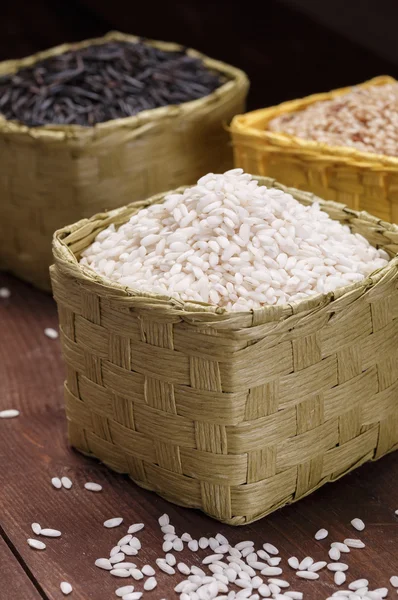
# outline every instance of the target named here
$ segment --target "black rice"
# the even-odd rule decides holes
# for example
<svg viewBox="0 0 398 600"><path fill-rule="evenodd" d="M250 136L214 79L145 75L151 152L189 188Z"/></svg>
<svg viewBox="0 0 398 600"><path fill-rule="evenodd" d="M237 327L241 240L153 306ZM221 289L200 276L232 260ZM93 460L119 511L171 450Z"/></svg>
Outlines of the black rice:
<svg viewBox="0 0 398 600"><path fill-rule="evenodd" d="M133 43L116 41L74 50L41 61L32 66L21 69L15 74L0 76L0 112L7 120L13 120L32 127L53 124L73 124L88 126L118 118L132 116L142 111L172 104L179 104L207 96L225 82L224 77L206 67L200 59L189 56L185 51L167 52L141 42Z"/></svg>

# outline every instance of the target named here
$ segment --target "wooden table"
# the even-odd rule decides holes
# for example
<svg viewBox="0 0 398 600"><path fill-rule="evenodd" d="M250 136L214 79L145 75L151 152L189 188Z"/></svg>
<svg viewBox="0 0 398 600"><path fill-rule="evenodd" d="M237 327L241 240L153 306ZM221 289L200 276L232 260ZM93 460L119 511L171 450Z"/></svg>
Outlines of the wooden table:
<svg viewBox="0 0 398 600"><path fill-rule="evenodd" d="M17 408L21 413L17 419L0 420L0 600L61 599L60 581L69 581L73 586L72 600L112 600L116 588L131 581L116 578L94 566L95 558L108 556L110 550L132 522L145 521L145 530L140 535L143 547L136 561L138 565L154 564L156 558L162 556L161 547L162 539L156 519L164 512L168 513L180 534L187 530L193 537L210 536L222 531L233 544L247 538L259 545L267 541L277 545L283 558L284 576L292 583L291 589L303 591L305 600L324 600L336 590L331 573L323 569L319 582L300 581L286 563L287 557L312 555L316 560L326 560L330 541L359 536L366 544L366 549L353 551L341 559L349 564L348 581L363 577L369 579L372 589L388 585L390 597L398 597L388 582L390 577L398 574L398 518L394 513L398 506L398 453L361 468L337 483L325 487L301 502L279 511L257 523L240 529L224 526L195 511L178 508L139 488L127 478L113 473L100 464L71 450L67 444L63 406L63 384L64 372L58 340L52 340L43 335L46 327L57 327L56 308L51 298L10 277L0 274L0 287L6 286L13 292L9 300L0 299L0 409ZM32 550L25 541L32 536L31 522L62 530L62 538L48 539L46 551ZM145 595L150 600L178 598L173 589L182 576L171 577L160 572L156 590ZM51 477L67 475L73 480L72 490L55 490L50 483ZM122 526L109 530L102 526L103 520L120 515L125 519ZM192 564L198 564L205 553L192 554L185 550L178 558ZM359 535L350 525L350 519L360 516L366 523L366 530ZM101 493L89 492L83 488L85 481L94 481L104 485ZM329 538L321 542L314 541L314 532L325 526L330 532ZM142 589L139 581L135 589Z"/></svg>

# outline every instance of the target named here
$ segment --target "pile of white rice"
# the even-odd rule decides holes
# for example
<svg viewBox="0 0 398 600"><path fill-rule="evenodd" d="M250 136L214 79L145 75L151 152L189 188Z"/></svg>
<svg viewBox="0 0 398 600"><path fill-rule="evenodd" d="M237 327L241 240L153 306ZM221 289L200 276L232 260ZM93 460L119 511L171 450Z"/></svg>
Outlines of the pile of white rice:
<svg viewBox="0 0 398 600"><path fill-rule="evenodd" d="M83 252L81 263L108 279L135 290L157 293L186 301L203 302L237 311L296 301L318 293L325 293L361 280L375 270L388 264L388 256L384 251L373 248L363 236L349 232L349 228L332 219L315 204L305 207L287 193L260 185L240 169L235 169L222 174L208 174L183 193L167 195L164 202L141 210L117 230L113 224L98 234L94 243Z"/></svg>

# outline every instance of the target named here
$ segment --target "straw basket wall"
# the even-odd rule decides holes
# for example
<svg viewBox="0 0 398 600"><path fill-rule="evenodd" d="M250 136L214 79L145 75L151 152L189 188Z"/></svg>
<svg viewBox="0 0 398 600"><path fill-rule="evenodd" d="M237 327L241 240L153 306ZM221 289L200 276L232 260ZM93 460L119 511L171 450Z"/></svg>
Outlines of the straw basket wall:
<svg viewBox="0 0 398 600"><path fill-rule="evenodd" d="M55 263L51 268L53 290L58 306L64 358L67 366L65 394L70 443L79 450L98 458L117 472L128 473L135 482L178 504L201 509L216 519L235 525L251 522L282 506L295 501L368 461L377 459L398 447L398 227L335 203L320 201L324 210L390 253L390 264L363 281L340 290L294 304L236 313L204 304L185 303L159 296L130 291L97 275L77 262L81 253L108 224L122 224L141 207L164 199L160 194L144 202L93 217L56 232L53 243ZM260 182L288 191L306 206L318 198L262 178Z"/></svg>
<svg viewBox="0 0 398 600"><path fill-rule="evenodd" d="M344 88L327 93L312 95L302 99L282 103L278 106L259 110L235 117L230 125L236 166L243 167L246 171L276 178L286 185L313 192L323 198L343 203L356 210L365 210L389 222L398 222L398 158L364 152L348 147L334 147L282 133L278 133L267 130L268 124L272 119L284 113L302 110L315 102L329 100L347 93L353 88ZM391 77L383 76L371 80L357 87L367 87L395 82Z"/></svg>
<svg viewBox="0 0 398 600"><path fill-rule="evenodd" d="M243 111L249 83L244 73L223 63L208 58L190 49L188 54L200 57L209 68L219 72L227 80L219 89L204 98L176 106L170 106L144 111L136 116L101 123L93 127L70 126L46 126L31 128L0 118L0 192L2 212L0 223L0 268L7 269L42 288L50 288L48 268L51 263L51 240L53 232L67 223L147 197L162 190L194 182L211 168L222 171L232 167L232 152L224 126L235 114ZM0 63L0 75L11 73L45 58L76 48L116 40L136 42L138 38L115 32L111 32L102 38L71 45L63 45L25 59ZM152 45L167 51L181 50L181 46L169 43L147 41Z"/></svg>

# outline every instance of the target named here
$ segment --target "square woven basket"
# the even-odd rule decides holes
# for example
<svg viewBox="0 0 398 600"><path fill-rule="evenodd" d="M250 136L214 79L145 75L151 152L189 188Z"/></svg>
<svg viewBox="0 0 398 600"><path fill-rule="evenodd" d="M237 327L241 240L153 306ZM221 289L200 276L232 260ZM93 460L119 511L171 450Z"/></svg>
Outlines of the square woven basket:
<svg viewBox="0 0 398 600"><path fill-rule="evenodd" d="M283 114L302 110L314 103L333 99L351 91L353 87L349 87L286 102L279 105L236 116L231 123L230 131L234 148L235 166L242 167L245 171L275 178L286 185L311 192L323 198L343 203L356 210L365 210L389 222L398 222L398 158L359 151L354 148L340 146L336 147L278 132L267 130L268 123L274 118ZM392 77L382 76L356 86L362 88L382 85L396 82Z"/></svg>
<svg viewBox="0 0 398 600"><path fill-rule="evenodd" d="M78 262L81 253L106 226L123 224L142 207L163 200L165 194L84 220L56 232L53 242L55 263L51 268L53 290L58 306L62 344L67 370L65 394L70 443L82 452L95 456L117 472L128 473L134 481L177 504L201 509L213 517L233 525L246 524L304 496L366 462L377 459L398 447L398 227L333 202L319 201L326 212L389 253L391 260L387 266L359 283L297 303L238 313L204 304L189 303L130 290L101 277ZM305 205L320 200L310 194L285 187L269 179L259 178L262 184L287 191Z"/></svg>
<svg viewBox="0 0 398 600"><path fill-rule="evenodd" d="M2 212L0 222L0 269L6 269L41 288L50 289L48 269L52 262L51 243L53 232L67 223L150 196L163 190L196 182L202 173L214 168L221 172L232 167L233 157L225 125L236 114L244 110L249 81L242 71L218 61L208 58L193 50L188 50L189 55L201 58L208 68L217 72L226 80L222 86L204 98L181 104L143 111L136 116L108 121L91 127L72 125L42 126L31 128L0 117L0 192ZM70 45L63 45L24 59L0 63L0 76L11 73L49 57L71 50L111 41L137 42L139 37L112 32L103 37ZM181 45L147 40L146 43L166 51L183 50Z"/></svg>

